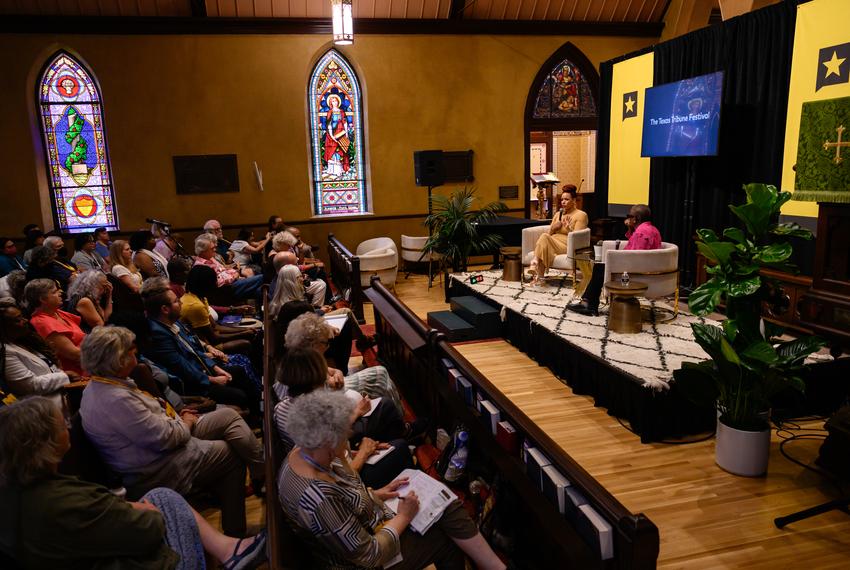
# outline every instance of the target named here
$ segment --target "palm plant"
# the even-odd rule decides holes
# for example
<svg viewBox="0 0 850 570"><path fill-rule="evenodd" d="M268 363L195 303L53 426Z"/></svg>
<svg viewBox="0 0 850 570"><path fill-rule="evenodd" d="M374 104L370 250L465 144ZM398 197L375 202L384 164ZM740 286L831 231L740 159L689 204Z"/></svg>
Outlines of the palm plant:
<svg viewBox="0 0 850 570"><path fill-rule="evenodd" d="M424 224L429 230L430 237L423 247L423 254L440 254L443 269L450 269L455 272L465 271L470 255L490 252L501 245L501 237L494 234L480 235L478 227L479 223L492 220L500 213L508 210L503 202L491 202L476 210L471 209L477 201L474 188L464 188L448 197L440 195L434 196L432 202L432 212L425 220Z"/></svg>
<svg viewBox="0 0 850 570"><path fill-rule="evenodd" d="M762 321L761 314L763 303L774 304L780 296L776 282L760 273L762 267L797 273L797 268L789 262L792 252L792 245L782 239L792 236L811 240L812 233L794 223L776 223L781 206L791 198L790 192L779 192L773 185L749 184L744 186L748 201L740 206L729 205L731 211L742 221L746 231L739 228L726 228L720 237L711 229L697 230L697 248L712 265L706 269L712 277L689 296L689 308L695 315L704 316L714 311L719 303L725 302L727 318L720 327L705 323L692 323L694 338L712 359L698 363L686 363L673 374L682 391L695 403L720 409L722 423L737 429L755 431L766 428L766 412L773 396L789 387L803 392L804 358L825 345L820 338L808 336L785 342L773 342L782 333L781 328Z"/></svg>

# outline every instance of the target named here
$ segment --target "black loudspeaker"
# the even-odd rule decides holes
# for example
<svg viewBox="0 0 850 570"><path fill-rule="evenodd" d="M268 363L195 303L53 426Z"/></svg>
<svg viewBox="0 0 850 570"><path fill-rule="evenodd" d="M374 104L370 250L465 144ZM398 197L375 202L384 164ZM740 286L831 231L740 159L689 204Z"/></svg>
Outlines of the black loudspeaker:
<svg viewBox="0 0 850 570"><path fill-rule="evenodd" d="M445 180L445 167L443 159L443 151L439 150L425 150L421 151L415 151L413 156L415 176L415 182L417 186L430 187L434 187L441 186Z"/></svg>

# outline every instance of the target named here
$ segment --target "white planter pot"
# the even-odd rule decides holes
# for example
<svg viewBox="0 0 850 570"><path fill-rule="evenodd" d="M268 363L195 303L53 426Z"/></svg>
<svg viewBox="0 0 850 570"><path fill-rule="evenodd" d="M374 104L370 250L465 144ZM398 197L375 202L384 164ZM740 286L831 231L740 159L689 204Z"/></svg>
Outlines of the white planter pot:
<svg viewBox="0 0 850 570"><path fill-rule="evenodd" d="M756 432L739 430L726 425L718 419L716 437L716 464L732 474L751 477L764 475L767 470L769 456L771 432L770 428Z"/></svg>

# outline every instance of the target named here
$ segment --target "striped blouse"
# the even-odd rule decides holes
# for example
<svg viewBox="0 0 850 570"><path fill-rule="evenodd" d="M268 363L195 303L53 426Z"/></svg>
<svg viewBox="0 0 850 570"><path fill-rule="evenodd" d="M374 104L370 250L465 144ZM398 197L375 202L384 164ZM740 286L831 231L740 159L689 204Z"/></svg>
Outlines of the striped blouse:
<svg viewBox="0 0 850 570"><path fill-rule="evenodd" d="M322 546L316 553L323 563L321 567L333 570L344 570L380 567L395 557L400 551L399 536L393 529L381 525L396 515L365 486L359 476L338 458L330 466L337 483L303 477L291 470L288 459L283 462L278 481L279 496L283 510L300 528Z"/></svg>

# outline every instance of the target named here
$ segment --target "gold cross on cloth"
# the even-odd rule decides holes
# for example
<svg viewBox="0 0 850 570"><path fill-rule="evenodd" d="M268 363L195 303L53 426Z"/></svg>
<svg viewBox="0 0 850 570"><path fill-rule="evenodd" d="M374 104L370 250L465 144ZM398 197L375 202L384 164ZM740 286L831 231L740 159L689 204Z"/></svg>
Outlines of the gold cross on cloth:
<svg viewBox="0 0 850 570"><path fill-rule="evenodd" d="M824 150L830 150L830 148L835 148L835 156L832 161L837 165L841 163L843 160L840 153L842 147L850 147L850 141L842 141L842 136L845 128L842 124L836 128L837 134L837 141L835 142L825 141L823 146Z"/></svg>

